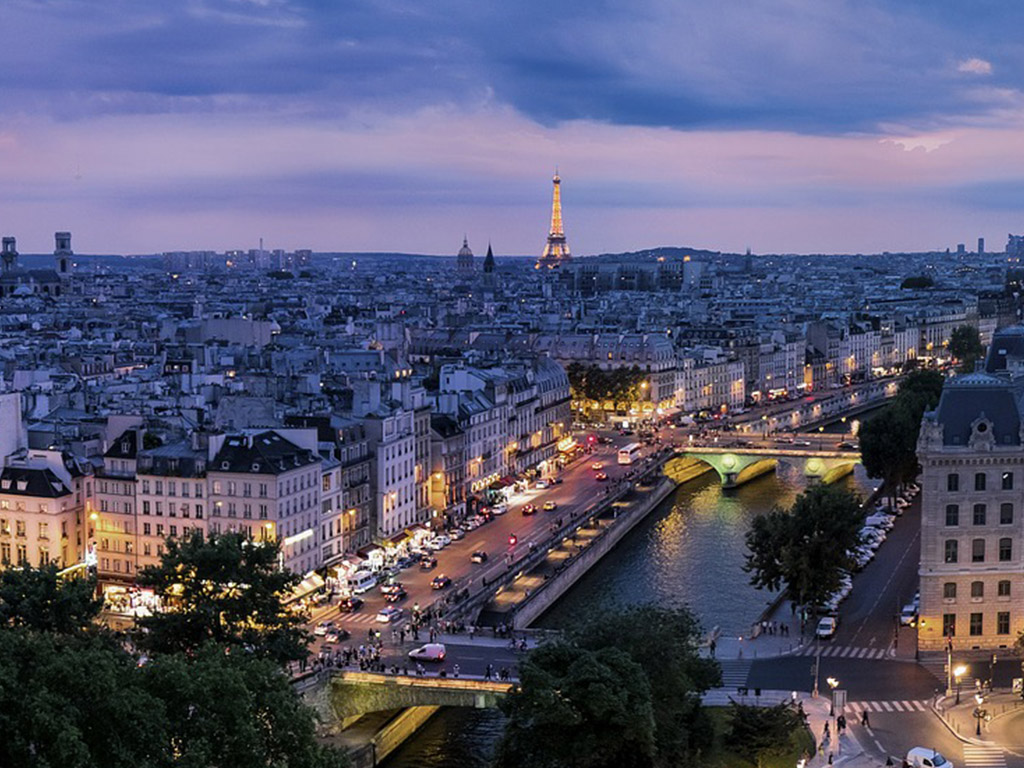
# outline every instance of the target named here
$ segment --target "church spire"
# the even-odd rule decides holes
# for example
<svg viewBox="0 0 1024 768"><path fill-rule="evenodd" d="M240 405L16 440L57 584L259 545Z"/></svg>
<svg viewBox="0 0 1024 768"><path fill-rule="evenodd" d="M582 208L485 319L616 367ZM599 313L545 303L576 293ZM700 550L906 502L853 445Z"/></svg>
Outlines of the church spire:
<svg viewBox="0 0 1024 768"><path fill-rule="evenodd" d="M571 260L571 256L564 232L562 218L562 213L560 195L560 185L561 181L557 168L553 180L553 189L551 223L546 245L543 254L536 264L536 268L554 268Z"/></svg>

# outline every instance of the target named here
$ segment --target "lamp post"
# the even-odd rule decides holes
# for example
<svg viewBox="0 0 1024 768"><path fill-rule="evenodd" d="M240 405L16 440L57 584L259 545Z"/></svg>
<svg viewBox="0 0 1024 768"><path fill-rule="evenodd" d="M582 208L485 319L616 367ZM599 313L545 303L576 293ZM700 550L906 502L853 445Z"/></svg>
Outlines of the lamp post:
<svg viewBox="0 0 1024 768"><path fill-rule="evenodd" d="M830 711L830 717L835 717L835 690L839 684L839 680L833 677L828 677L826 681L831 690Z"/></svg>
<svg viewBox="0 0 1024 768"><path fill-rule="evenodd" d="M963 665L959 665L952 670L956 683L956 697L955 704L960 705L961 683L961 678L967 672L967 667Z"/></svg>
<svg viewBox="0 0 1024 768"><path fill-rule="evenodd" d="M976 736L981 737L981 721L985 716L985 712L980 708L984 701L984 696L979 693L975 695L975 699L977 706L974 712L974 715L976 719Z"/></svg>

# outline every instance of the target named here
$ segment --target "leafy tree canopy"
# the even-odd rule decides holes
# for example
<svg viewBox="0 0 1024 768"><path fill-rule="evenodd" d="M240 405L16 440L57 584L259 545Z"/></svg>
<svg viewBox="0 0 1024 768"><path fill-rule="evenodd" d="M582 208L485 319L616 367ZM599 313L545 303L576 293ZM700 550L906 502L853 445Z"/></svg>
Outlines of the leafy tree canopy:
<svg viewBox="0 0 1024 768"><path fill-rule="evenodd" d="M952 331L949 347L950 352L960 363L958 370L962 373L968 373L974 370L976 362L984 355L985 349L981 342L977 328L966 324L957 327Z"/></svg>
<svg viewBox="0 0 1024 768"><path fill-rule="evenodd" d="M305 657L308 637L302 626L305 617L284 607L281 600L300 582L299 576L278 568L280 546L274 541L255 541L236 533L204 536L196 531L189 538L169 539L160 565L143 569L138 576L138 583L153 590L163 601L165 610L140 620L143 631L138 638L140 646L155 652L193 652L208 642L249 651L282 663Z"/></svg>
<svg viewBox="0 0 1024 768"><path fill-rule="evenodd" d="M57 567L52 564L38 568L8 568L0 572L0 627L24 627L43 632L70 634L81 632L91 627L103 604L95 598L96 582L94 578L63 578L59 576Z"/></svg>
<svg viewBox="0 0 1024 768"><path fill-rule="evenodd" d="M794 732L805 725L799 713L786 703L782 703L773 707L761 707L744 705L733 702L730 707L730 732L729 743L734 752L760 765L768 758L786 755L792 749L792 739Z"/></svg>
<svg viewBox="0 0 1024 768"><path fill-rule="evenodd" d="M934 283L932 278L928 276L912 276L903 280L901 284L901 289L921 289L933 287Z"/></svg>
<svg viewBox="0 0 1024 768"><path fill-rule="evenodd" d="M644 768L651 765L655 754L654 707L649 686L642 668L625 653L615 647L592 651L560 640L542 646L529 654L520 671L520 687L503 701L502 708L508 717L503 737L498 745L496 764L499 768L517 768L528 765L537 768Z"/></svg>
<svg viewBox="0 0 1024 768"><path fill-rule="evenodd" d="M844 489L819 484L798 496L789 511L777 508L755 518L746 536L748 552L744 568L751 576L751 584L756 587L777 590L784 587L798 604L820 608L839 587L844 572L852 569L853 563L849 553L860 544L860 532L865 514L858 497Z"/></svg>

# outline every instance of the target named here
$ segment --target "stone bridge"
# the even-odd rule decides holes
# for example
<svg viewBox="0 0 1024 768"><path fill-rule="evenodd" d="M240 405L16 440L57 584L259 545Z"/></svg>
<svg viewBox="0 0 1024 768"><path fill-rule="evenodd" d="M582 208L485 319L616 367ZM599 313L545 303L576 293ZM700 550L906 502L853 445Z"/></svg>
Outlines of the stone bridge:
<svg viewBox="0 0 1024 768"><path fill-rule="evenodd" d="M682 450L679 456L669 461L665 467L665 473L670 476L680 468L689 467L694 460L706 463L717 472L724 488L733 488L775 469L780 462L789 464L801 470L809 480L829 484L851 473L855 465L861 462L860 453L794 448L787 448L693 447Z"/></svg>
<svg viewBox="0 0 1024 768"><path fill-rule="evenodd" d="M477 708L493 708L513 687L514 683L467 678L440 677L436 673L421 677L413 675L393 675L352 671L340 671L332 674L325 684L306 694L312 699L311 703L320 713L324 720L337 726L344 727L358 717L373 712L428 706L443 706Z"/></svg>

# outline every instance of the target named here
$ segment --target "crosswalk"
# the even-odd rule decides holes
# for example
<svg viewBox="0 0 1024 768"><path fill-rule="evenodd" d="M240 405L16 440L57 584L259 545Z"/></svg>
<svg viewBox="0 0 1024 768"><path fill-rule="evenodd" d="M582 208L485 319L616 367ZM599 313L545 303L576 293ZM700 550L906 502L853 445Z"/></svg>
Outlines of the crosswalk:
<svg viewBox="0 0 1024 768"><path fill-rule="evenodd" d="M878 701L872 700L868 701L860 701L846 702L845 712L859 714L864 711L873 712L925 712L930 710L930 702L926 700L900 700Z"/></svg>
<svg viewBox="0 0 1024 768"><path fill-rule="evenodd" d="M877 659L890 658L889 648L872 648L851 646L829 645L821 648L821 657L860 659ZM802 656L817 656L817 650L813 644L795 650L793 655Z"/></svg>
<svg viewBox="0 0 1024 768"><path fill-rule="evenodd" d="M746 686L749 673L751 666L751 660L720 660L720 665L722 673L722 688L734 688Z"/></svg>
<svg viewBox="0 0 1024 768"><path fill-rule="evenodd" d="M969 744L963 744L964 765L968 768L1006 768L1006 763L1004 751L995 746L985 746Z"/></svg>

